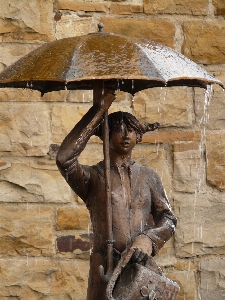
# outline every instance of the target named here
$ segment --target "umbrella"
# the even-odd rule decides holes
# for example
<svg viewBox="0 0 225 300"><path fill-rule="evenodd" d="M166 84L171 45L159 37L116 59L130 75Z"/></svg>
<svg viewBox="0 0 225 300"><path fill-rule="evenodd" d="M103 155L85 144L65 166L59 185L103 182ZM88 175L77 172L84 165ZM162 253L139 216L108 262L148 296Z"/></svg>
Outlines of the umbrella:
<svg viewBox="0 0 225 300"><path fill-rule="evenodd" d="M69 89L88 89L90 90L94 88L94 80L100 79L101 80L113 79L118 80L118 88L123 91L133 94L141 90L158 86L175 86L179 85L192 86L197 86L205 88L207 84L217 83L222 86L222 83L195 63L184 56L168 47L147 40L109 33L99 32L81 36L67 38L48 43L33 51L16 62L4 70L0 75L0 87L6 87L29 88L38 90L43 94L54 90Z"/></svg>
<svg viewBox="0 0 225 300"><path fill-rule="evenodd" d="M104 81L112 80L119 90L134 94L141 90L154 87L173 86L193 86L206 88L208 84L217 83L223 87L222 83L195 63L184 56L168 47L147 40L109 33L100 32L103 25L99 24L99 32L81 36L62 39L44 45L28 54L4 70L0 75L0 87L5 87L28 88L38 90L43 94L47 92L64 89L72 90L79 89L93 89L94 101L98 100L95 96L95 91L102 85ZM110 197L110 173L108 135L107 111L104 116L105 123L104 138L104 142L106 197L108 204L108 241L107 276L104 276L102 268L102 277L107 280L112 273L112 243L113 239L112 230L112 217Z"/></svg>

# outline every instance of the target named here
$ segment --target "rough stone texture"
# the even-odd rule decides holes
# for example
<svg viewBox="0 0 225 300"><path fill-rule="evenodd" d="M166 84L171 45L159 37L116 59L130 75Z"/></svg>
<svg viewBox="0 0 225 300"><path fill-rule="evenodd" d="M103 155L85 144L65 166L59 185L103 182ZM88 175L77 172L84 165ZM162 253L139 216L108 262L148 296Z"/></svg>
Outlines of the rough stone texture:
<svg viewBox="0 0 225 300"><path fill-rule="evenodd" d="M207 15L208 9L208 0L182 0L184 1L178 0L164 0L160 1L154 0L144 0L144 12L148 14L175 14L186 15Z"/></svg>
<svg viewBox="0 0 225 300"><path fill-rule="evenodd" d="M206 300L217 299L224 299L225 279L225 262L224 258L219 259L218 257L217 259L213 259L204 261L201 264L201 279L200 294L202 298L202 299Z"/></svg>
<svg viewBox="0 0 225 300"><path fill-rule="evenodd" d="M3 88L5 89L0 89L0 102L4 102L3 101L7 102L11 101L12 102L35 102L39 101L44 102L54 101L61 102L65 101L69 93L68 91L55 91L50 93L46 93L42 97L40 92L35 90L22 89L10 88Z"/></svg>
<svg viewBox="0 0 225 300"><path fill-rule="evenodd" d="M134 98L134 112L138 119L142 120L143 122L150 123L159 122L162 127L178 126L187 127L192 124L192 93L191 89L185 88L174 88L173 87L164 89L158 88L150 89L142 91L136 94Z"/></svg>
<svg viewBox="0 0 225 300"><path fill-rule="evenodd" d="M53 224L52 215L52 208L44 206L35 206L30 207L29 204L25 205L4 205L0 204L0 221L1 225L0 234L0 255L16 255L31 256L52 255L54 252L52 241L53 236L52 235Z"/></svg>
<svg viewBox="0 0 225 300"><path fill-rule="evenodd" d="M149 132L147 133L143 136L142 141L142 142L147 143L154 143L152 144L161 143L171 143L183 141L200 141L201 139L201 135L202 135L201 131L186 131L168 130L164 131L158 130L159 131Z"/></svg>
<svg viewBox="0 0 225 300"><path fill-rule="evenodd" d="M39 46L41 46L41 44L22 44L16 43L16 46L11 43L1 43L0 62L1 68L1 72L4 68L4 67L9 65L13 63L26 54L34 50Z"/></svg>
<svg viewBox="0 0 225 300"><path fill-rule="evenodd" d="M212 186L213 186L222 191L225 190L225 167L224 163L225 159L225 134L219 134L213 133L207 135L206 151L207 159L207 182Z"/></svg>
<svg viewBox="0 0 225 300"><path fill-rule="evenodd" d="M61 19L57 22L56 27L56 33L55 35L56 39L62 39L62 38L78 36L87 34L90 32L92 19L90 18L80 18L76 15L72 14L73 15L62 15Z"/></svg>
<svg viewBox="0 0 225 300"><path fill-rule="evenodd" d="M216 13L215 11L216 15L220 15L224 16L225 14L225 4L224 0L213 0L213 3L215 7L216 11Z"/></svg>
<svg viewBox="0 0 225 300"><path fill-rule="evenodd" d="M178 225L175 234L175 247L176 255L180 257L190 257L198 255L213 254L225 254L225 234L224 229L225 215L224 213L225 205L223 197L219 193L209 190L197 193L191 197L187 194L176 194L174 200L175 214L178 220Z"/></svg>
<svg viewBox="0 0 225 300"><path fill-rule="evenodd" d="M32 299L33 300L43 299L48 300L67 300L69 299L84 300L86 297L88 267L88 261L76 260L64 261L66 260L42 259L0 259L0 295L1 299L5 299L18 298L22 300Z"/></svg>
<svg viewBox="0 0 225 300"><path fill-rule="evenodd" d="M214 130L219 130L225 126L225 101L224 92L222 88L218 85L214 85L211 94L209 103L207 106L207 99L205 99L206 95L205 94L205 90L198 88L195 89L195 107L196 123L203 128ZM216 72L216 76L224 85L225 81L225 72Z"/></svg>
<svg viewBox="0 0 225 300"><path fill-rule="evenodd" d="M87 230L88 227L89 229L90 224L90 220L89 213L86 207L84 206L78 206L80 207L75 207L59 208L57 211L57 220L56 222L57 230L72 230L76 229L81 230Z"/></svg>
<svg viewBox="0 0 225 300"><path fill-rule="evenodd" d="M91 90L76 90L72 90L68 92L67 101L69 102L73 102L84 103L88 102L93 103L93 91Z"/></svg>
<svg viewBox="0 0 225 300"><path fill-rule="evenodd" d="M110 8L110 10L112 14L115 14L122 15L120 14L129 15L133 13L142 13L143 11L143 6L141 5L129 4L111 3Z"/></svg>
<svg viewBox="0 0 225 300"><path fill-rule="evenodd" d="M108 4L103 2L98 2L94 1L92 2L86 1L88 2L82 1L81 2L70 0L59 0L57 4L57 8L60 10L67 10L78 11L97 12L107 12L108 10Z"/></svg>
<svg viewBox="0 0 225 300"><path fill-rule="evenodd" d="M0 103L0 126L1 130L0 137L0 152L9 152L13 155L38 156L42 156L47 154L48 146L50 137L49 132L50 125L49 118L49 110L46 104L33 103L28 104L10 103Z"/></svg>
<svg viewBox="0 0 225 300"><path fill-rule="evenodd" d="M192 1L184 0L164 0L160 1L154 0L144 0L144 12L150 14L181 14L181 15L185 14L190 15L207 15L208 9L208 0L190 0Z"/></svg>
<svg viewBox="0 0 225 300"><path fill-rule="evenodd" d="M52 139L54 143L61 143L64 138L85 113L92 106L88 104L82 105L65 105L67 106L57 104L53 106L52 113Z"/></svg>
<svg viewBox="0 0 225 300"><path fill-rule="evenodd" d="M191 270L180 270L182 271L171 270L167 273L165 275L172 280L178 283L180 287L180 291L177 300L191 300L196 299L197 295L195 278L195 273L194 271L190 269Z"/></svg>
<svg viewBox="0 0 225 300"><path fill-rule="evenodd" d="M201 157L201 147L200 143L194 142L181 142L179 143L175 143L174 148L174 174L173 178L174 188L178 191L188 193L186 192L193 193L199 190L201 183L204 178L202 178L204 174L204 165L203 160Z"/></svg>
<svg viewBox="0 0 225 300"><path fill-rule="evenodd" d="M141 20L128 18L124 19L114 18L108 17L104 17L100 20L104 25L104 31L109 32L131 36L141 38L150 39L154 41L168 46L174 48L175 27L172 23L168 21L163 19L157 20Z"/></svg>
<svg viewBox="0 0 225 300"><path fill-rule="evenodd" d="M0 176L0 193L1 201L6 202L38 202L40 203L45 202L66 203L72 201L74 197L73 193L60 174L59 171L43 169L37 166L35 167L29 165L25 163L12 163L11 167L1 171Z"/></svg>
<svg viewBox="0 0 225 300"><path fill-rule="evenodd" d="M51 123L52 129L52 141L55 143L61 143L64 138L75 125L88 110L91 106L91 103L76 104L72 103L71 104L63 105L58 104L54 105L53 109L52 110L52 125ZM131 112L131 110L130 105L126 102L128 101L123 101L121 102L115 102L109 110L109 114L110 113L120 110Z"/></svg>
<svg viewBox="0 0 225 300"><path fill-rule="evenodd" d="M223 37L225 33L225 20L216 20L204 21L200 20L198 21L185 21L183 25L184 35L185 37L182 49L183 54L198 63L205 64L225 64L225 41Z"/></svg>
<svg viewBox="0 0 225 300"><path fill-rule="evenodd" d="M14 41L18 41L20 42L24 40L31 41L38 40L45 41L49 41L53 40L53 1L51 0L44 1L40 0L35 1L23 0L18 1L10 0L5 1L1 1L0 20L0 34L3 34L3 41L9 42Z"/></svg>

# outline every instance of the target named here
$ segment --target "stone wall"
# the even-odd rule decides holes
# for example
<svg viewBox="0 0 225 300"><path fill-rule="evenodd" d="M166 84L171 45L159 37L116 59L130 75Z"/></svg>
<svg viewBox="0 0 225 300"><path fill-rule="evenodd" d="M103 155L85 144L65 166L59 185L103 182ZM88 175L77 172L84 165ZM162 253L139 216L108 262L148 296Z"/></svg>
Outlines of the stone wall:
<svg viewBox="0 0 225 300"><path fill-rule="evenodd" d="M55 155L57 147L69 131L92 104L92 95L90 91L63 91L50 93L41 97L38 91L14 89L0 89L0 290L0 299L12 299L85 300L86 294L92 233L88 213L82 201L70 189L58 171L55 164ZM210 106L205 99L205 91L198 88L157 88L137 93L133 100L130 95L119 92L111 110L123 110L132 112L140 119L147 122L160 122L162 127L158 132L148 133L134 151L135 160L157 171L162 179L174 211L178 219L178 224L175 236L166 244L157 257L157 261L167 275L178 282L181 288L179 300L224 300L225 280L225 132L225 94L219 86L213 86ZM127 0L107 1L95 0L91 1L61 0L1 0L0 5L0 71L22 56L46 42L65 37L81 35L96 31L97 24L102 21L105 25L105 30L154 40L178 50L215 75L225 84L225 0ZM102 146L98 139L93 138L79 160L85 164L94 164L102 158Z"/></svg>

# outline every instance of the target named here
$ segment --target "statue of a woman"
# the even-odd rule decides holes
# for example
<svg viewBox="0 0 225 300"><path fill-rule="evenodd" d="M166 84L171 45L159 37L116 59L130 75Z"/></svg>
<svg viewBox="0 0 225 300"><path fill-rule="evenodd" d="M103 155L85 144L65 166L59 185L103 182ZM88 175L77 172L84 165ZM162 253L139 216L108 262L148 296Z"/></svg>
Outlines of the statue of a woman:
<svg viewBox="0 0 225 300"><path fill-rule="evenodd" d="M132 151L136 144L141 141L142 136L146 131L153 130L154 125L147 125L140 122L131 114L124 112L118 112L109 115L109 136L111 180L111 194L113 233L114 242L113 247L114 269L119 259L121 254L125 249L134 248L133 261L139 263L144 263L149 256L154 256L165 243L173 235L176 225L176 219L172 212L160 178L154 170L138 165L131 157ZM100 264L106 269L107 247L106 203L105 194L104 163L100 162L92 166L81 165L78 161L78 157L85 147L90 137L95 134L102 138L101 124L104 112L108 110L115 97L114 90L105 86L104 95L99 90L99 99L76 125L63 141L57 154L57 166L70 186L85 203L89 211L93 228L94 239L93 248L90 260L90 268L87 300L104 300L107 284L100 278L99 269Z"/></svg>

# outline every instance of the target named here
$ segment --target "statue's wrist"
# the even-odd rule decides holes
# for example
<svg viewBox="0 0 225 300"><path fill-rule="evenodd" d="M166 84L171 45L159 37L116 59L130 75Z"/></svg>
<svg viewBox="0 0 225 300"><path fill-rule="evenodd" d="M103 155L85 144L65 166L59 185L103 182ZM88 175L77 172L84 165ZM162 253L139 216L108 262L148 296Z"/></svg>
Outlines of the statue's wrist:
<svg viewBox="0 0 225 300"><path fill-rule="evenodd" d="M152 251L151 255L154 256L159 252L159 249L157 245L153 240L147 233L143 232L142 234L146 236L151 241L152 245Z"/></svg>

